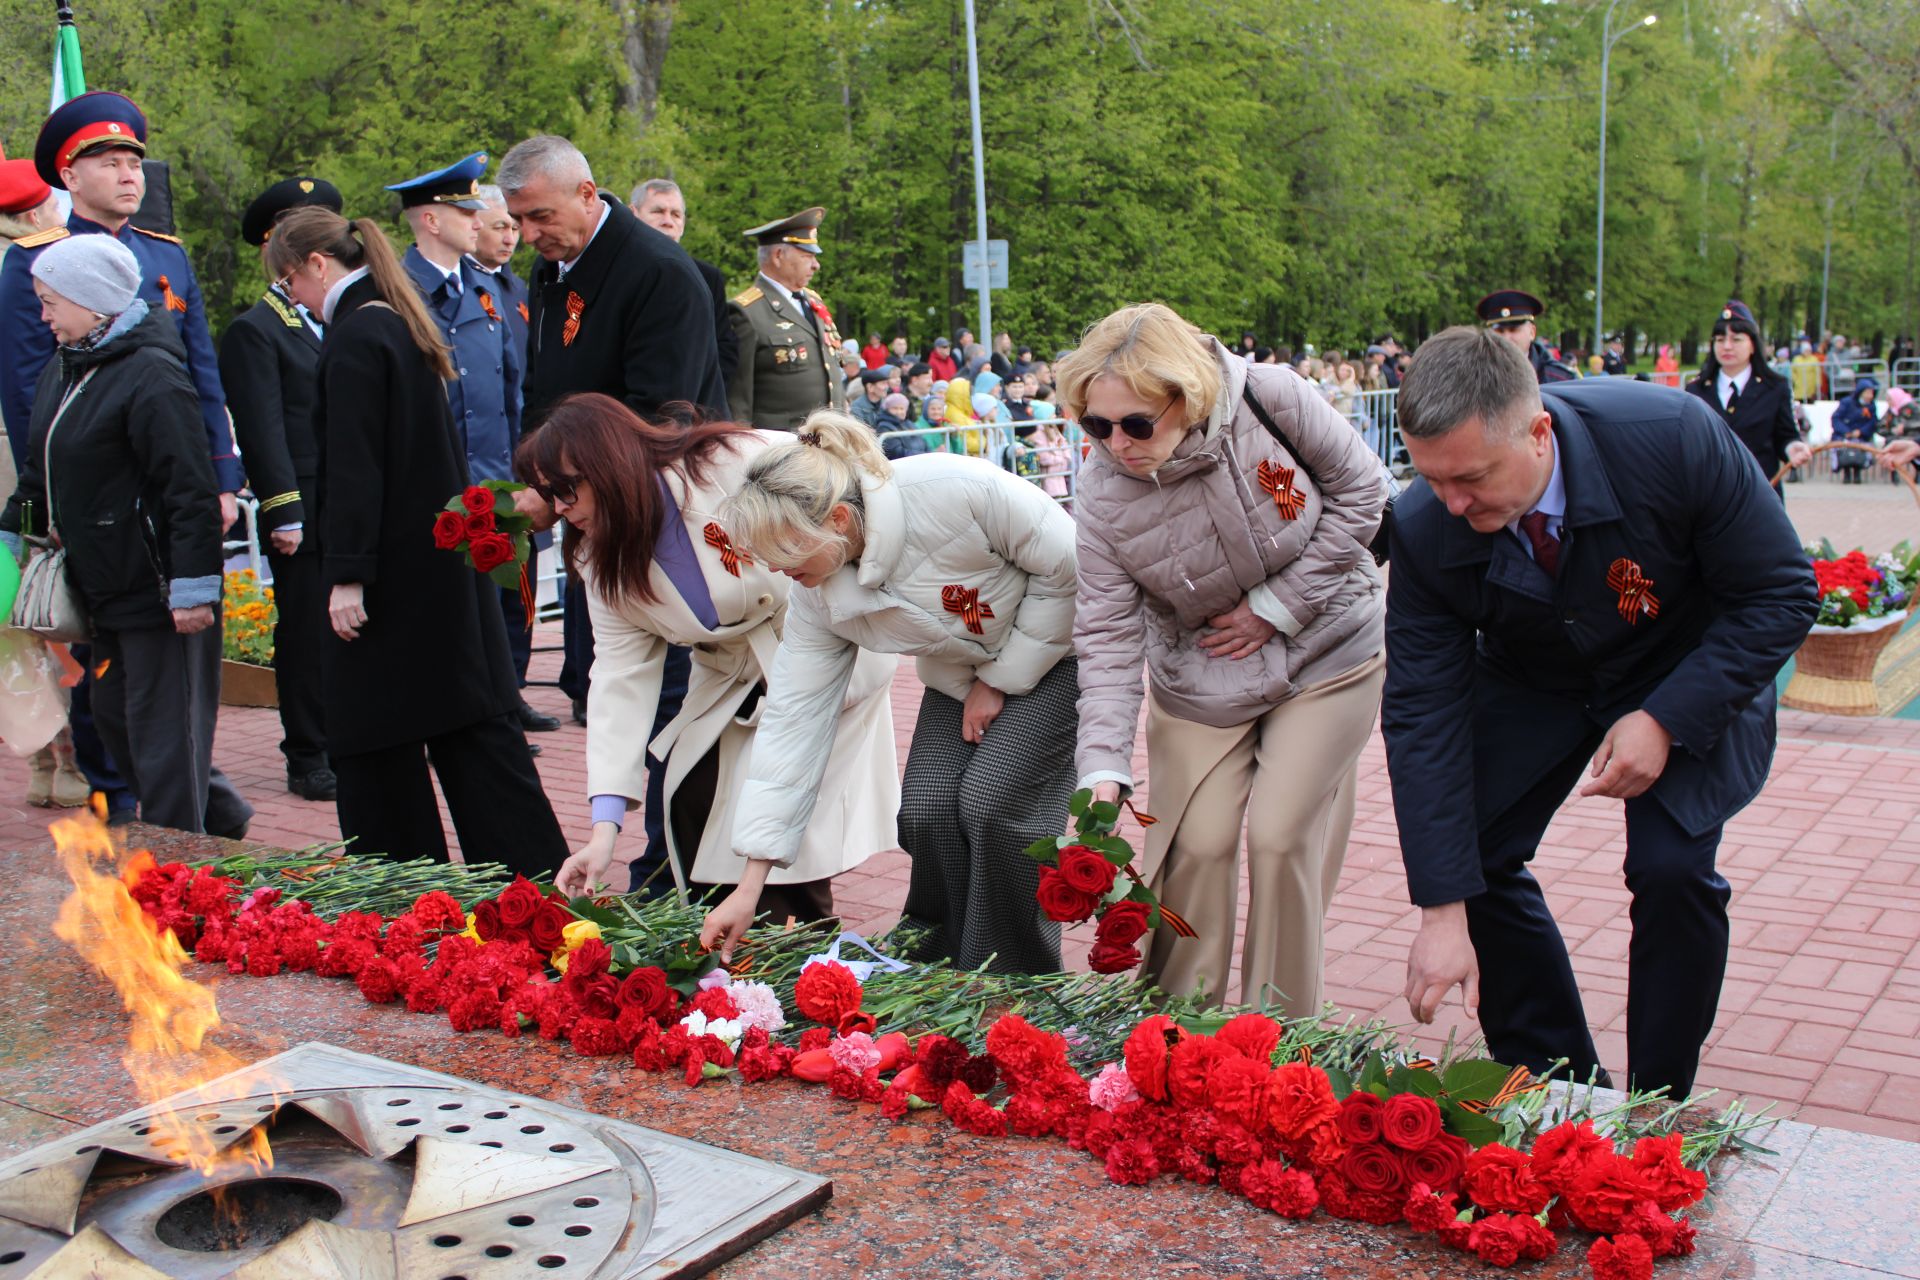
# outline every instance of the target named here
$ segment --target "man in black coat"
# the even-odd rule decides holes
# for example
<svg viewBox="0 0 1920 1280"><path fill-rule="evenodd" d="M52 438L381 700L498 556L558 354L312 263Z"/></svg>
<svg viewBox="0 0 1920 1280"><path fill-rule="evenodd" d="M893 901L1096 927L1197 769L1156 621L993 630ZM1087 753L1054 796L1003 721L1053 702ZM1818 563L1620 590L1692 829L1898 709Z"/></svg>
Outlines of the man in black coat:
<svg viewBox="0 0 1920 1280"><path fill-rule="evenodd" d="M540 134L513 147L503 159L496 179L527 242L541 256L529 282L532 299L523 420L529 432L537 430L542 413L567 393L598 391L620 399L643 417L658 418L672 406L724 416L727 410L712 293L692 260L672 238L637 220L616 198L597 189L586 158L565 138ZM594 642L583 592L568 590L563 607L565 659L559 685L573 699L576 719L584 720ZM643 881L664 862L663 771L650 757L644 812L649 847L636 869ZM686 649L668 648L655 724L648 739L679 714L691 665ZM538 522L553 523L552 509L528 489L515 496Z"/></svg>
<svg viewBox="0 0 1920 1280"><path fill-rule="evenodd" d="M664 178L651 178L637 185L630 198L630 209L638 219L679 243L686 227L687 213L684 195L676 183ZM694 257L693 263L707 285L715 312L716 337L723 386L727 373L735 368L738 358L738 339L728 318L727 305L728 295L724 277L718 266Z"/></svg>
<svg viewBox="0 0 1920 1280"><path fill-rule="evenodd" d="M318 489L318 445L312 417L322 330L318 319L292 301L277 282L248 310L232 321L220 343L218 365L251 489L258 504L258 522L272 575L277 619L274 636L274 663L289 791L308 800L333 802L337 784L326 754L321 677L321 645L327 629L326 600L316 539L307 537L308 506ZM242 218L242 239L256 248L263 246L277 217L291 209L312 203L340 212L341 198L333 184L307 176L276 182L251 203Z"/></svg>
<svg viewBox="0 0 1920 1280"><path fill-rule="evenodd" d="M1817 610L1813 575L1796 535L1749 454L1695 398L1619 378L1562 385L1543 396L1523 352L1489 330L1456 327L1424 343L1401 388L1398 414L1419 481L1396 503L1383 726L1410 896L1424 911L1409 961L1407 997L1416 1019L1429 1022L1447 991L1460 984L1496 1058L1539 1071L1566 1057L1576 1080L1601 1071L1565 946L1528 864L1554 812L1585 773L1580 793L1624 799L1633 933L1629 955L1628 1070L1633 1086L1688 1092L1716 1009L1728 946L1728 887L1713 866L1722 827L1764 784L1774 747L1774 677L1807 633Z"/></svg>

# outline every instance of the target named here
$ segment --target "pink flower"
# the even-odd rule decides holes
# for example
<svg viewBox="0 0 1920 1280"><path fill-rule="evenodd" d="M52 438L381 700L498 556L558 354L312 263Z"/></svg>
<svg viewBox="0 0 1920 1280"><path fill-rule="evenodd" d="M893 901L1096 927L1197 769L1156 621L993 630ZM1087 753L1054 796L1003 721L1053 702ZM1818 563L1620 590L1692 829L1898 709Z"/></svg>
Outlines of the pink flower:
<svg viewBox="0 0 1920 1280"><path fill-rule="evenodd" d="M778 996L767 984L757 982L735 981L726 989L740 1011L739 1019L746 1028L758 1027L769 1033L783 1029L787 1024Z"/></svg>
<svg viewBox="0 0 1920 1280"><path fill-rule="evenodd" d="M872 1037L864 1032L852 1032L833 1041L828 1047L829 1054L834 1064L845 1069L856 1076L862 1076L871 1068L877 1068L882 1056Z"/></svg>
<svg viewBox="0 0 1920 1280"><path fill-rule="evenodd" d="M1093 1106L1109 1113L1114 1112L1125 1103L1139 1100L1141 1096L1128 1075L1123 1063L1108 1063L1089 1084L1089 1100Z"/></svg>
<svg viewBox="0 0 1920 1280"><path fill-rule="evenodd" d="M697 980L697 990L703 991L715 988L727 989L731 982L730 976L726 970L720 968L716 968Z"/></svg>

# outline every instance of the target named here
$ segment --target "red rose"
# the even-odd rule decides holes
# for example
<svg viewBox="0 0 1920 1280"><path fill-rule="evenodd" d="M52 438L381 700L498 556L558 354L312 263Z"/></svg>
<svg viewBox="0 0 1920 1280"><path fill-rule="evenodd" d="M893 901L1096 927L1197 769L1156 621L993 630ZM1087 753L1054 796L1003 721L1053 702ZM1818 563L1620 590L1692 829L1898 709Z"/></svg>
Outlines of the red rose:
<svg viewBox="0 0 1920 1280"><path fill-rule="evenodd" d="M1530 1160L1525 1154L1497 1142L1486 1145L1475 1152L1466 1160L1465 1179L1466 1190L1476 1204L1485 1209L1536 1215L1544 1210L1552 1194L1533 1177Z"/></svg>
<svg viewBox="0 0 1920 1280"><path fill-rule="evenodd" d="M528 929L544 901L537 888L523 878L518 879L499 895L496 900L501 924L509 933L519 933Z"/></svg>
<svg viewBox="0 0 1920 1280"><path fill-rule="evenodd" d="M1652 1250L1646 1241L1638 1236L1622 1235L1610 1239L1602 1238L1595 1241L1588 1250L1587 1259L1595 1280L1650 1280L1653 1272Z"/></svg>
<svg viewBox="0 0 1920 1280"><path fill-rule="evenodd" d="M473 514L491 513L495 508L496 498L493 490L481 485L467 487L462 496L462 503L468 513Z"/></svg>
<svg viewBox="0 0 1920 1280"><path fill-rule="evenodd" d="M623 1008L638 1008L647 1017L657 1020L663 1019L672 1011L673 1001L664 971L655 965L633 969L621 984L616 1002Z"/></svg>
<svg viewBox="0 0 1920 1280"><path fill-rule="evenodd" d="M1442 1117L1437 1105L1432 1099L1413 1094L1398 1094L1387 1100L1381 1118L1383 1139L1406 1150L1417 1151L1429 1145L1442 1132Z"/></svg>
<svg viewBox="0 0 1920 1280"><path fill-rule="evenodd" d="M469 547L469 552L476 570L485 574L516 559L511 540L499 533L489 533L473 539Z"/></svg>
<svg viewBox="0 0 1920 1280"><path fill-rule="evenodd" d="M1117 948L1130 948L1148 931L1149 909L1137 901L1123 900L1108 907L1100 917L1096 930L1096 944L1104 944ZM1115 971L1095 969L1101 972Z"/></svg>
<svg viewBox="0 0 1920 1280"><path fill-rule="evenodd" d="M475 905L472 914L475 931L482 940L491 941L501 936L502 926L498 904L495 900L485 900Z"/></svg>
<svg viewBox="0 0 1920 1280"><path fill-rule="evenodd" d="M1354 1145L1377 1141L1381 1135L1382 1100L1376 1095L1362 1090L1356 1090L1343 1099L1337 1121L1342 1137Z"/></svg>
<svg viewBox="0 0 1920 1280"><path fill-rule="evenodd" d="M494 513L490 511L467 516L464 527L467 537L471 539L495 532L496 522Z"/></svg>
<svg viewBox="0 0 1920 1280"><path fill-rule="evenodd" d="M543 952L550 953L560 949L565 945L564 927L574 919L567 910L548 901L543 903L528 926L528 939L534 947Z"/></svg>
<svg viewBox="0 0 1920 1280"><path fill-rule="evenodd" d="M1364 1194L1397 1195L1403 1191L1403 1177L1400 1165L1384 1145L1373 1143L1352 1148L1341 1162L1340 1171L1356 1191Z"/></svg>
<svg viewBox="0 0 1920 1280"><path fill-rule="evenodd" d="M1071 885L1082 892L1100 897L1111 890L1117 869L1104 855L1082 846L1065 847L1058 853L1058 869L1062 877Z"/></svg>
<svg viewBox="0 0 1920 1280"><path fill-rule="evenodd" d="M1457 1187L1465 1171L1472 1148L1466 1141L1452 1134L1443 1133L1431 1144L1417 1152L1405 1153L1403 1163L1410 1181L1422 1181L1439 1190L1452 1191Z"/></svg>
<svg viewBox="0 0 1920 1280"><path fill-rule="evenodd" d="M1055 867L1043 867L1040 872L1037 894L1039 905L1048 918L1058 922L1070 924L1083 921L1090 917L1098 906L1097 896L1077 889Z"/></svg>
<svg viewBox="0 0 1920 1280"><path fill-rule="evenodd" d="M1283 1064L1272 1071L1269 1084L1268 1123L1281 1138L1298 1141L1323 1122L1337 1118L1340 1104L1334 1100L1325 1071L1311 1065L1296 1062Z"/></svg>
<svg viewBox="0 0 1920 1280"><path fill-rule="evenodd" d="M1118 945L1097 941L1089 953L1089 967L1094 973L1110 974L1128 971L1138 964L1142 958L1139 949L1131 945Z"/></svg>
<svg viewBox="0 0 1920 1280"><path fill-rule="evenodd" d="M860 1009L864 990L850 969L836 962L822 961L805 967L794 984L795 1007L805 1016L828 1027L837 1027L845 1016Z"/></svg>
<svg viewBox="0 0 1920 1280"><path fill-rule="evenodd" d="M453 550L458 548L467 536L466 520L461 513L453 511L443 511L436 516L433 527L433 535L435 546L442 550Z"/></svg>

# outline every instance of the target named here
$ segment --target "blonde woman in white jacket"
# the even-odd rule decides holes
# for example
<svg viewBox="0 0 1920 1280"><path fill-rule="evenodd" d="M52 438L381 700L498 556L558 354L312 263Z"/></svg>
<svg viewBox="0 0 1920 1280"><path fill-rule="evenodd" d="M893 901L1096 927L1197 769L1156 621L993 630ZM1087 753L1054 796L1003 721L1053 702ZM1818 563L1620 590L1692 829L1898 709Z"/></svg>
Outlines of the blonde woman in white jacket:
<svg viewBox="0 0 1920 1280"><path fill-rule="evenodd" d="M623 817L645 793L647 752L665 763L667 864L681 893L738 883L747 864L732 851L744 761L762 710L765 682L787 613L790 582L737 547L719 511L757 458L791 436L724 423L652 425L609 396L583 393L562 401L518 451L517 466L569 524L562 548L585 590L597 641L590 688L595 712L588 729L588 790L593 807L594 835L561 868L555 883L565 893L586 893L607 882ZM795 837L795 858L761 890L755 908L778 919L818 920L833 915L830 877L893 845L898 790L889 692L897 659L876 653L857 663L827 719L836 730L827 795ZM686 645L693 657L681 713L650 743L667 645Z"/></svg>
<svg viewBox="0 0 1920 1280"><path fill-rule="evenodd" d="M804 422L795 442L759 455L727 507L727 526L752 555L797 581L740 801L733 848L752 861L734 894L708 914L701 941L727 955L751 920L760 878L794 859L798 836L813 813L839 732L833 714L862 652L912 654L926 686L903 779L898 839L913 861L904 919L929 930L924 958L1013 972L1045 972L1059 968L1059 927L1037 908L1038 866L1024 855L1026 845L1063 829L1072 788L1077 686L1072 634L1076 571L1073 521L1037 487L979 459L931 453L888 462L871 431L848 415L822 410Z"/></svg>

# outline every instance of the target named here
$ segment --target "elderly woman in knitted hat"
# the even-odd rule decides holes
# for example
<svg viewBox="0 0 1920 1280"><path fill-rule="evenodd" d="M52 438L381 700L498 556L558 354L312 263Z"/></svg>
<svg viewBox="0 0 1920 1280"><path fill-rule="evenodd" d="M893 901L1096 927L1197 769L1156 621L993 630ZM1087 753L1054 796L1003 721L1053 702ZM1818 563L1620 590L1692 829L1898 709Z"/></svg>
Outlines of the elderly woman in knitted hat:
<svg viewBox="0 0 1920 1280"><path fill-rule="evenodd" d="M65 547L67 572L91 620L96 681L92 706L105 743L134 786L144 821L188 831L243 831L252 810L212 765L212 744L219 697L221 565L219 493L177 325L139 300L140 268L132 252L110 235L81 235L57 242L39 254L30 269L42 316L60 346L38 380L25 469L0 518L0 535L17 554L27 538Z"/></svg>

